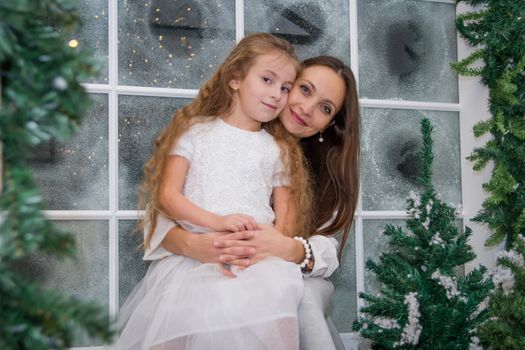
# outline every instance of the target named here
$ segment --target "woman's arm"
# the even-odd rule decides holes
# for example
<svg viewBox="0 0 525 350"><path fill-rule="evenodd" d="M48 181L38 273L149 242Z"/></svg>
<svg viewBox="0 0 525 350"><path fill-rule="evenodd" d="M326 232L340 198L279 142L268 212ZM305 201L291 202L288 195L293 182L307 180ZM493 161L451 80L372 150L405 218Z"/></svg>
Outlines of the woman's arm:
<svg viewBox="0 0 525 350"><path fill-rule="evenodd" d="M220 248L220 244L213 244L217 242L227 239L233 242L248 239L252 237L251 231L242 231L233 233L221 232L212 232L196 234L190 232L178 226L174 226L167 233L161 244L162 248L175 254L190 257L203 263L221 263L220 256L224 254L224 249ZM239 261L239 265L245 266L249 263L247 258L255 254L255 248L248 246L238 246L231 250L232 254L236 254Z"/></svg>
<svg viewBox="0 0 525 350"><path fill-rule="evenodd" d="M180 255L187 256L204 263L216 263L220 262L242 266L248 266L267 257L274 256L298 264L304 260L305 254L302 244L296 240L285 236L269 225L262 225L262 230L248 231L243 231L232 233L219 233L215 232L196 234L191 233L177 226L169 219L159 214L157 228L154 234L150 251L146 251L145 260L154 260L174 253ZM305 273L305 277L329 277L339 265L337 254L337 241L333 238L319 235L315 235L309 238L315 260L312 272ZM158 241L158 245L153 244Z"/></svg>
<svg viewBox="0 0 525 350"><path fill-rule="evenodd" d="M274 227L267 225L260 225L262 230L250 231L246 231L252 233L253 237L247 241L229 241L227 237L216 240L218 247L223 248L224 255L220 257L222 262L237 264L238 256L234 253L238 247L242 247L249 246L255 248L255 254L251 257L247 257L250 265L259 261L267 257L274 256L295 263L301 263L305 257L305 252L302 243L290 237L285 236L279 232ZM309 238L310 243L314 257L314 264L311 271L304 273L304 277L318 277L327 278L336 270L339 265L337 254L338 241L333 238L320 235L314 235Z"/></svg>

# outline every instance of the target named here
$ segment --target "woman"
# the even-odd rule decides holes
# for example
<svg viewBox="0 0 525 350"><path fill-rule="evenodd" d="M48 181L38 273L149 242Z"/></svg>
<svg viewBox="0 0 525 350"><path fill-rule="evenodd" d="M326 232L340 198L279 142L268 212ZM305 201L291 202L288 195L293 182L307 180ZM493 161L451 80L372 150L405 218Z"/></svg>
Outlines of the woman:
<svg viewBox="0 0 525 350"><path fill-rule="evenodd" d="M309 237L314 259L303 276L328 278L336 268L349 232L357 202L359 183L359 112L356 84L351 70L338 59L326 56L320 56L303 61L303 70L290 92L287 105L280 115L281 122L291 134L301 139L301 145L310 167L313 180L314 199L313 221L318 230ZM281 234L269 226L264 226L261 230L230 233L210 233L195 235L176 227L173 222L165 217L160 216L153 239L145 253L144 260L154 260L173 254L184 255L204 263L225 263L246 267L266 257L274 256L299 264L305 260L305 250L301 242ZM318 348L314 341L321 340L323 348L329 348L326 322L320 324L317 317L322 316L331 294L331 284L319 278L305 279L305 298L310 299L302 303L299 310L301 337L301 348ZM340 249L337 255L337 241L331 236L342 232Z"/></svg>

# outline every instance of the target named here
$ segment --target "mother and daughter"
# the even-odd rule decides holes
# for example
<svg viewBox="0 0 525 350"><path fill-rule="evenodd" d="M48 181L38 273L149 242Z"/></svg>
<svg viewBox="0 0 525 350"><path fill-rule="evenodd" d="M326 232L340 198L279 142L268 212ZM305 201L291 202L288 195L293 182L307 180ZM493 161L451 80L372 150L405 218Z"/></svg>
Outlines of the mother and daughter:
<svg viewBox="0 0 525 350"><path fill-rule="evenodd" d="M142 194L143 202L147 204L144 225L145 260L154 260L144 278L135 288L122 308L120 315L121 334L114 347L120 349L294 349L308 348L308 315L322 314L322 310L297 312L308 307L300 306L304 286L303 277L313 280L328 277L338 266L337 242L332 236L341 232L340 256L352 222L357 200L359 181L359 111L355 81L350 69L336 58L324 56L309 59L300 64L290 44L269 34L260 33L247 36L237 45L212 77L203 85L194 101L176 112L170 123L157 139L154 153L146 165Z"/></svg>

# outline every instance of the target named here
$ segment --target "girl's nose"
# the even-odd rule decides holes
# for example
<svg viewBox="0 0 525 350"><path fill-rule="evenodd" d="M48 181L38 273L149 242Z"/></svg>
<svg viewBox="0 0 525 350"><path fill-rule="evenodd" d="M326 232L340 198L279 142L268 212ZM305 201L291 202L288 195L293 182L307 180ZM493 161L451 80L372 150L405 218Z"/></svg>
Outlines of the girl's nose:
<svg viewBox="0 0 525 350"><path fill-rule="evenodd" d="M271 93L271 97L277 101L279 101L281 98L282 92L281 87L275 87L277 88L273 88Z"/></svg>

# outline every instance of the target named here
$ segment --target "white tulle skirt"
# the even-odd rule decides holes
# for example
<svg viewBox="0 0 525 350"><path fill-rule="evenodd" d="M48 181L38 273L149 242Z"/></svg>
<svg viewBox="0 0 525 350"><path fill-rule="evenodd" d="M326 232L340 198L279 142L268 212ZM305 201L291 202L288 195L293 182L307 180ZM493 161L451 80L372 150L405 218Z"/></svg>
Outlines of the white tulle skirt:
<svg viewBox="0 0 525 350"><path fill-rule="evenodd" d="M110 349L157 350L172 349L179 350L200 349L207 350L238 349L271 350L298 349L299 343L297 312L303 289L302 276L298 265L276 258L269 258L240 271L236 271L237 278L224 276L216 264L202 264L190 258L174 255L152 263L145 277L135 288L121 309L119 319L120 337Z"/></svg>

